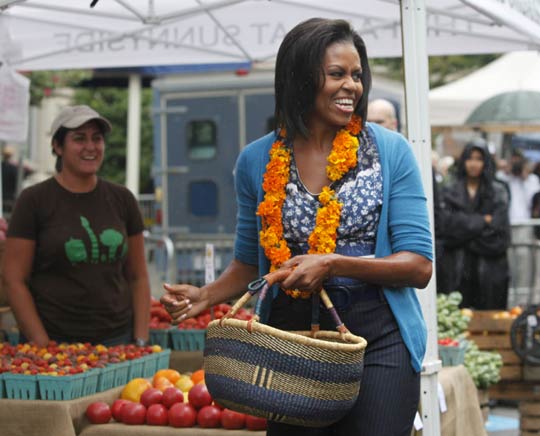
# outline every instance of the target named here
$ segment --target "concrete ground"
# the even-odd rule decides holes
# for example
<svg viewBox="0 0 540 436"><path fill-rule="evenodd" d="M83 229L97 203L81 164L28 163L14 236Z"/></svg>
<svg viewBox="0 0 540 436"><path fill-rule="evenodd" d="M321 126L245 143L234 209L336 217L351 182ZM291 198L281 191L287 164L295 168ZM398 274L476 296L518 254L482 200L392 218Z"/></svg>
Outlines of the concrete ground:
<svg viewBox="0 0 540 436"><path fill-rule="evenodd" d="M490 436L520 436L519 423L519 413L517 405L509 404L496 404L491 409L486 426L487 434Z"/></svg>

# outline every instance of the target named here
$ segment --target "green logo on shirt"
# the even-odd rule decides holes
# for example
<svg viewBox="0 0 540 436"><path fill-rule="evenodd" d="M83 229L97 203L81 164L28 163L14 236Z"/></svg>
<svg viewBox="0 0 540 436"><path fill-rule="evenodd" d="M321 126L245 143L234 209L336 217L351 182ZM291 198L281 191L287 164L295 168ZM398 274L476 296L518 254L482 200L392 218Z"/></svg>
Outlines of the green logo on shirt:
<svg viewBox="0 0 540 436"><path fill-rule="evenodd" d="M112 229L105 229L99 236L99 242L86 217L82 216L80 218L82 227L86 230L90 241L90 258L84 243L81 239L70 238L65 244L65 250L68 260L75 264L84 262L97 263L113 262L120 258L124 257L127 251L127 244L122 234L116 230ZM100 244L106 248L106 252L103 252L100 257ZM119 247L122 247L121 253L117 253Z"/></svg>

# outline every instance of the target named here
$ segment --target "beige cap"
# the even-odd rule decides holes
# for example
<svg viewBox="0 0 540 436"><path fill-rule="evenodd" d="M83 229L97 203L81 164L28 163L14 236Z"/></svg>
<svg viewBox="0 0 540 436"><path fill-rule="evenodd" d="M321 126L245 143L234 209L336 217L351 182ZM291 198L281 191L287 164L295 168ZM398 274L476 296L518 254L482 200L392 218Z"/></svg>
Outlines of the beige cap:
<svg viewBox="0 0 540 436"><path fill-rule="evenodd" d="M112 129L111 123L97 112L93 109L86 105L78 105L74 106L66 106L56 117L51 126L51 137L53 137L61 126L70 129L75 129L91 120L95 120L101 124L105 133L109 133Z"/></svg>

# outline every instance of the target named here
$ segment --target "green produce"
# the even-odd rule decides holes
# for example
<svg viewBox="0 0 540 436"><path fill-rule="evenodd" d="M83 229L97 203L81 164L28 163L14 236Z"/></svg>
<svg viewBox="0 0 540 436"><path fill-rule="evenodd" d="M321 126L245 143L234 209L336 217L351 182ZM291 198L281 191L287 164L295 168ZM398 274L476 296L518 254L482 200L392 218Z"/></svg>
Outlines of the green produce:
<svg viewBox="0 0 540 436"><path fill-rule="evenodd" d="M475 343L469 340L469 345L465 354L464 365L470 374L477 388L481 389L485 389L492 385L497 383L500 379L500 370L503 365L502 356L496 352L480 351Z"/></svg>
<svg viewBox="0 0 540 436"><path fill-rule="evenodd" d="M502 357L499 353L483 351L479 350L477 344L470 340L464 340L468 337L467 330L471 318L469 310L463 310L458 307L462 300L462 296L458 291L447 294L437 294L437 306L438 340L444 340L453 339L461 343L465 343L467 347L465 352L464 365L470 374L477 388L484 389L496 383L500 380L500 370L503 364Z"/></svg>
<svg viewBox="0 0 540 436"><path fill-rule="evenodd" d="M437 294L437 311L438 333L438 339L451 338L457 340L461 340L465 338L468 325L470 321L470 317L466 315L458 308L462 300L462 295L458 292L453 292L449 294Z"/></svg>

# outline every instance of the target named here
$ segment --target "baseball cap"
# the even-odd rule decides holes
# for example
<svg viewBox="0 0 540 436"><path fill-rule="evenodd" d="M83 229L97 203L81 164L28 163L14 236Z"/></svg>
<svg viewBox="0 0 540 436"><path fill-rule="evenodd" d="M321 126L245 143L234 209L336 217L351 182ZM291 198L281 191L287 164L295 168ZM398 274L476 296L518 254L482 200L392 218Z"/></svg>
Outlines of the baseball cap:
<svg viewBox="0 0 540 436"><path fill-rule="evenodd" d="M56 117L51 126L51 137L55 137L54 136L60 127L64 127L70 129L78 128L80 126L91 120L95 120L101 124L105 133L109 133L112 129L111 123L105 118L100 115L97 111L86 105L76 105L74 106L66 106Z"/></svg>

